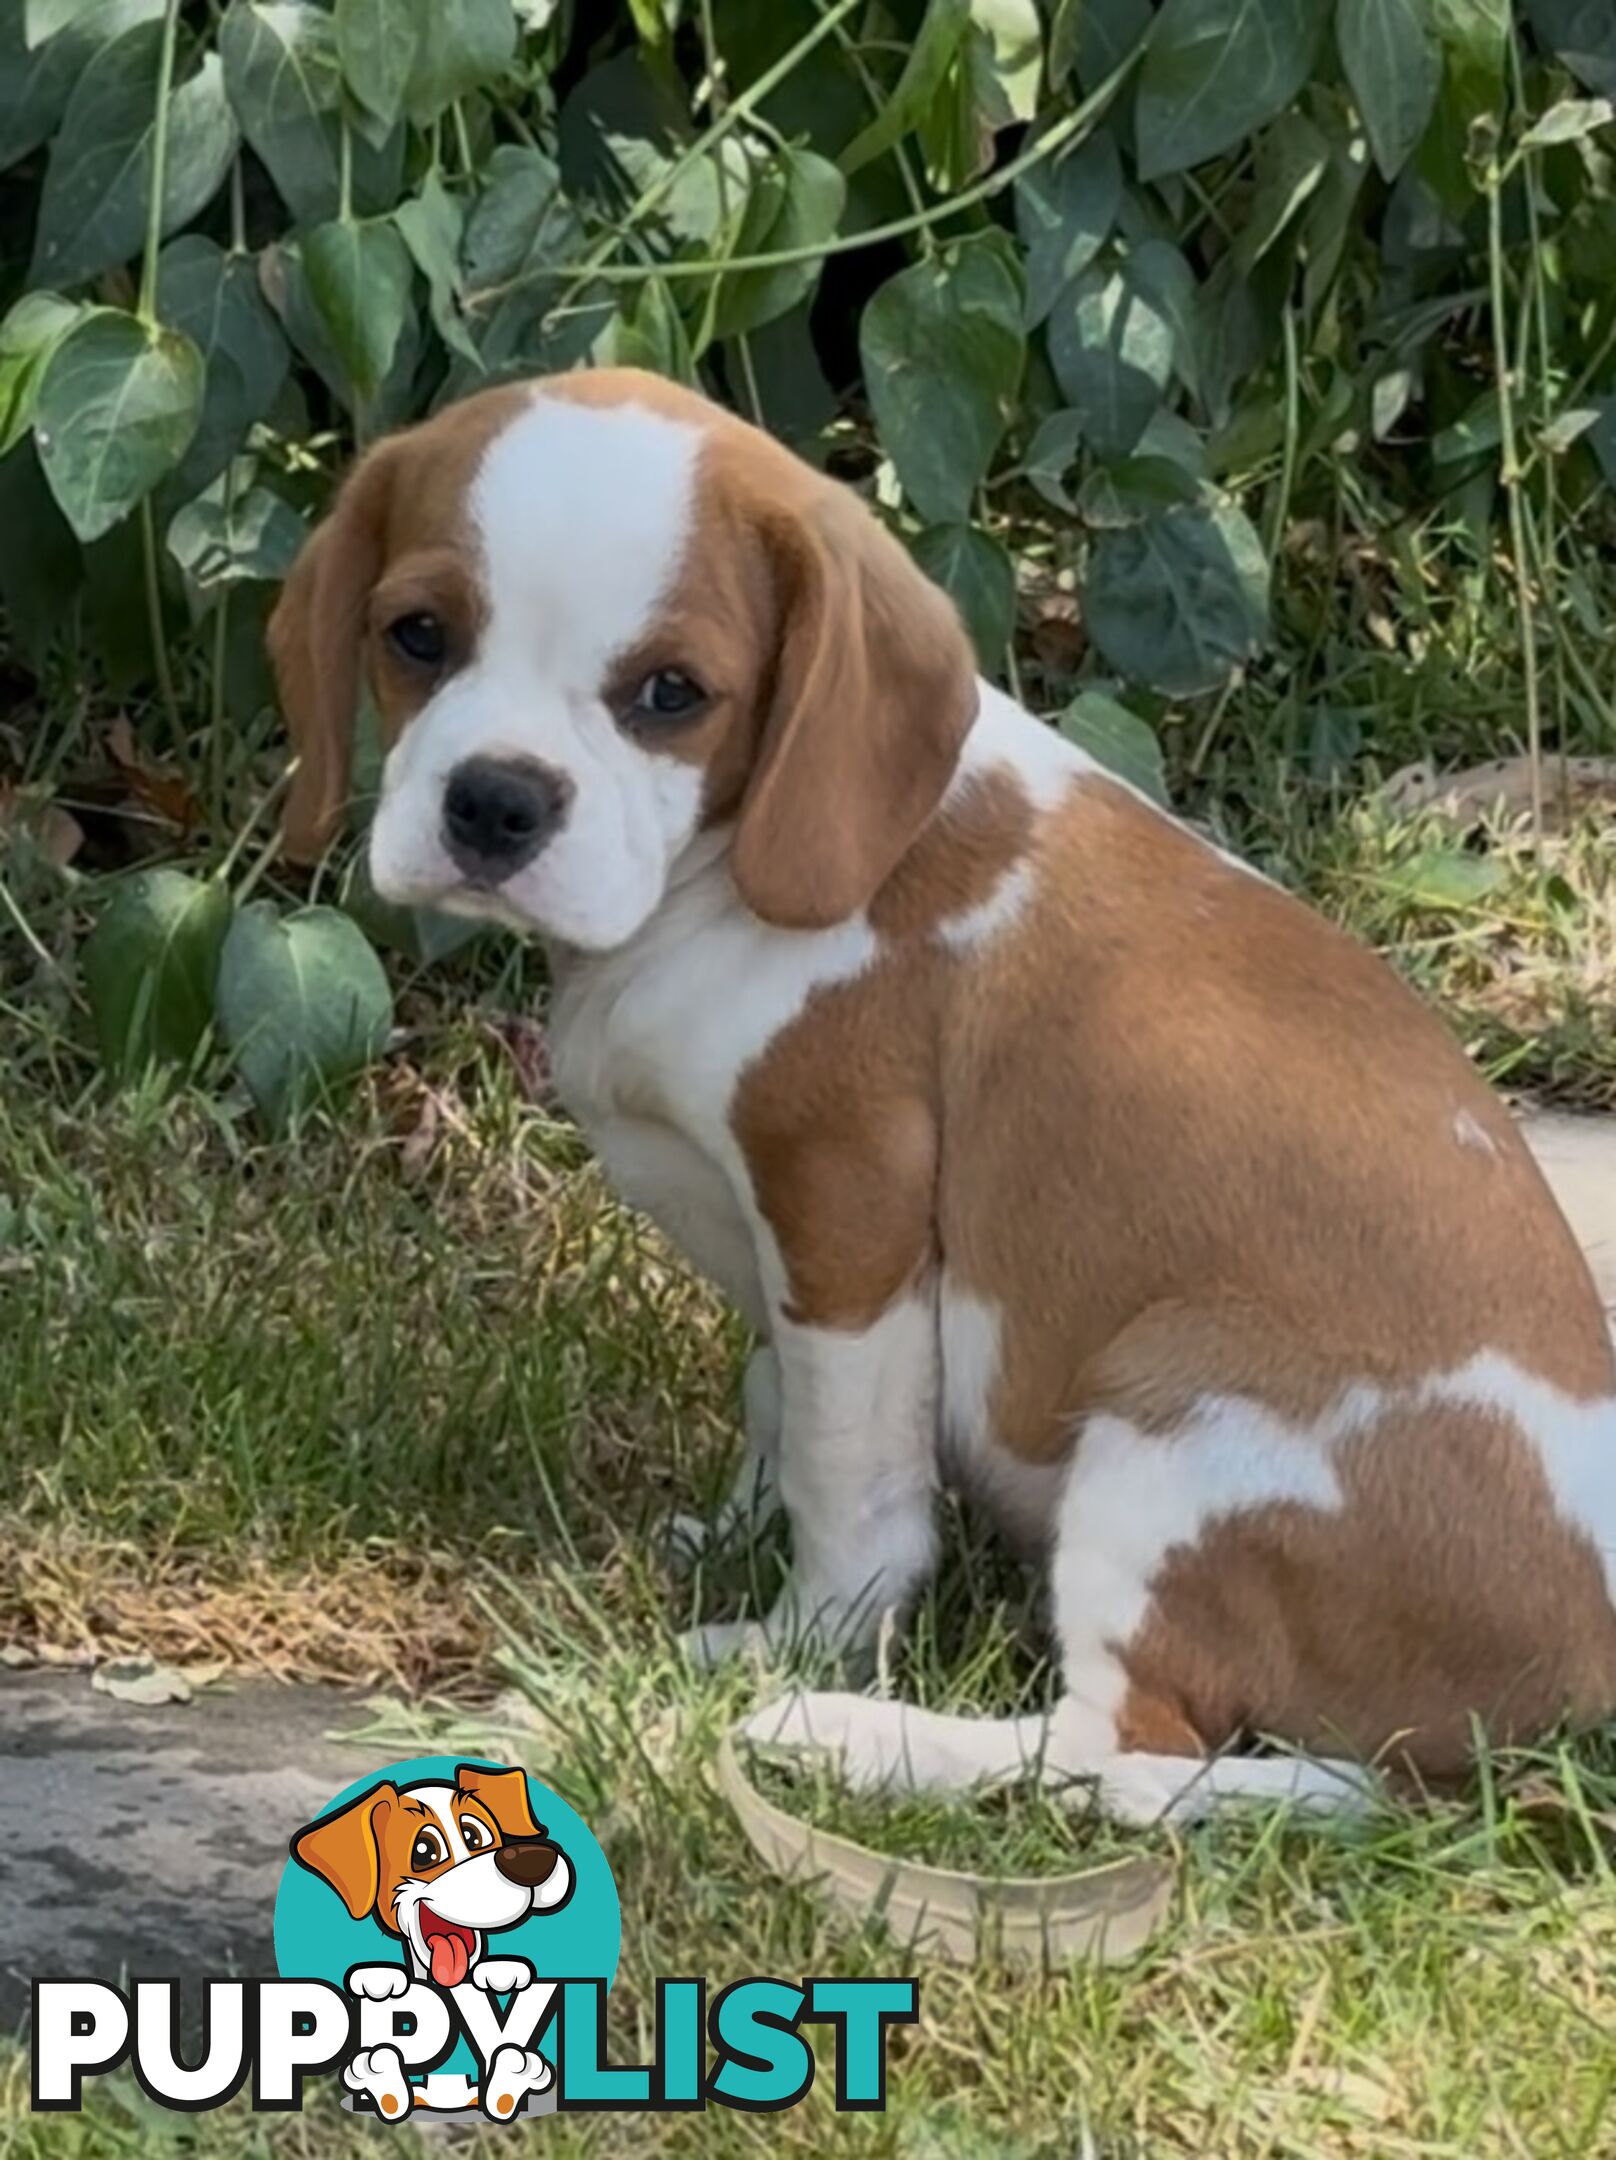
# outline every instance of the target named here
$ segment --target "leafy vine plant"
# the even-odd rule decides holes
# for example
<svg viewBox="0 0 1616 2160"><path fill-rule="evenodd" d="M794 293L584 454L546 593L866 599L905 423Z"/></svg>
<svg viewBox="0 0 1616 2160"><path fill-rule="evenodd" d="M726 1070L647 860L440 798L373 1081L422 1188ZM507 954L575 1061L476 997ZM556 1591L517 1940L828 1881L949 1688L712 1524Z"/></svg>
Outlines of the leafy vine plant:
<svg viewBox="0 0 1616 2160"><path fill-rule="evenodd" d="M1164 739L1204 759L1232 696L1264 670L1305 694L1318 651L1293 534L1321 526L1339 555L1365 520L1432 531L1510 589L1524 647L1530 741L1609 742L1611 685L1572 635L1578 550L1609 543L1616 459L1616 6L1581 0L0 0L0 608L26 665L152 699L150 733L204 796L217 861L262 810L280 752L260 641L266 604L352 447L488 382L595 362L633 362L706 387L862 487L964 613L983 660L1142 786L1165 787ZM1025 634L1030 615L1059 601L1073 626L1059 649Z"/></svg>

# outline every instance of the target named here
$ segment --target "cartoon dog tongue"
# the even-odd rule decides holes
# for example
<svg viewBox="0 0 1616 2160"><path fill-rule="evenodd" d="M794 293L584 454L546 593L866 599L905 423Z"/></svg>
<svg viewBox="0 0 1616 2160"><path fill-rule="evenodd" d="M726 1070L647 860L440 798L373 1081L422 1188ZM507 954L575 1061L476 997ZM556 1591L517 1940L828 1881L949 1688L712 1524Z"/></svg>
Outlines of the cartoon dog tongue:
<svg viewBox="0 0 1616 2160"><path fill-rule="evenodd" d="M458 1929L453 1932L433 1933L426 1938L429 1953L431 1978L441 1988L454 1988L465 1979L470 1961L468 1944L464 1932Z"/></svg>

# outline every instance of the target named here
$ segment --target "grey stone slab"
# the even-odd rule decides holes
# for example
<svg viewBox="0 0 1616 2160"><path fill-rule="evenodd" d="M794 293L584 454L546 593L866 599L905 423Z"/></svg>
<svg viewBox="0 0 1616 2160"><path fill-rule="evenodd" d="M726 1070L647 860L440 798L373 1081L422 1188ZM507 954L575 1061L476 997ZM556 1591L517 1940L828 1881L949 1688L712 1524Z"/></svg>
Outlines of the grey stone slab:
<svg viewBox="0 0 1616 2160"><path fill-rule="evenodd" d="M1525 1118L1522 1129L1589 1261L1607 1309L1616 1317L1616 1119L1548 1113Z"/></svg>
<svg viewBox="0 0 1616 2160"><path fill-rule="evenodd" d="M215 1976L272 1974L272 1908L290 1833L380 1755L327 1737L358 1718L355 1702L333 1690L258 1682L204 1692L187 1704L141 1709L94 1691L81 1671L0 1673L0 2031L16 2031L25 2019L31 1980L44 1977Z"/></svg>

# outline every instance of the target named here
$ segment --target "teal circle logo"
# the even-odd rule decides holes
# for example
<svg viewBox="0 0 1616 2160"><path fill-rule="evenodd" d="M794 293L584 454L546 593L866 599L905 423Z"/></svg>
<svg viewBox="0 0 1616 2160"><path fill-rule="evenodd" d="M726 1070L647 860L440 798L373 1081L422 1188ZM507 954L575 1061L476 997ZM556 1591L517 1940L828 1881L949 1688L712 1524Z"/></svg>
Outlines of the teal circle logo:
<svg viewBox="0 0 1616 2160"><path fill-rule="evenodd" d="M560 1796L517 1766L441 1755L399 1761L348 1785L293 1835L274 1910L274 1950L281 1977L321 1980L350 1993L375 2045L360 2048L344 2078L357 2106L388 2115L425 2108L453 2111L478 2106L480 2079L484 2112L534 2112L553 2083L554 2040L543 2038L501 2053L499 2098L489 2107L493 2066L479 2061L466 2036L467 2014L522 2022L522 2005L547 2000L547 1982L615 1978L621 1942L621 1908L610 1866L587 1824ZM454 2045L436 2061L410 2062L409 2036L441 2021ZM446 2018L432 1995L454 2007Z"/></svg>

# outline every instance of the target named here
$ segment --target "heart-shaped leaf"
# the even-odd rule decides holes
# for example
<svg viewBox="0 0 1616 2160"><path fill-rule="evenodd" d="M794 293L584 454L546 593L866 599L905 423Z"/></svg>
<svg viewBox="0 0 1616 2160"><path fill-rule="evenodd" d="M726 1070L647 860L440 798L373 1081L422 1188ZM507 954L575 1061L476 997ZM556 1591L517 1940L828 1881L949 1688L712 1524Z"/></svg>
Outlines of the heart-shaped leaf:
<svg viewBox="0 0 1616 2160"><path fill-rule="evenodd" d="M75 284L136 255L145 239L164 30L155 22L137 26L94 52L72 92L52 148L41 199L32 276L34 283ZM210 53L196 73L170 96L162 220L165 233L188 222L202 210L222 185L239 144L235 120L225 95L220 60Z"/></svg>
<svg viewBox="0 0 1616 2160"><path fill-rule="evenodd" d="M1441 82L1442 59L1428 0L1338 0L1336 32L1342 64L1381 172L1390 180L1401 170L1429 124Z"/></svg>
<svg viewBox="0 0 1616 2160"><path fill-rule="evenodd" d="M226 90L248 143L264 164L296 219L310 224L337 216L341 203L343 77L333 16L308 0L232 0L218 35ZM350 143L354 203L362 211L388 209L396 201L404 151L404 130L399 128L378 148L357 132Z"/></svg>
<svg viewBox="0 0 1616 2160"><path fill-rule="evenodd" d="M1017 228L1027 248L1027 324L1030 329L1044 321L1062 291L1087 268L1110 232L1122 200L1122 171L1116 145L1110 134L1100 132L1028 173L1016 188Z"/></svg>
<svg viewBox="0 0 1616 2160"><path fill-rule="evenodd" d="M372 399L390 369L407 314L413 273L410 253L391 220L359 221L338 220L321 227L306 237L301 259L309 291L338 356L361 399Z"/></svg>
<svg viewBox="0 0 1616 2160"><path fill-rule="evenodd" d="M1172 696L1188 696L1219 687L1255 650L1267 631L1268 563L1250 520L1230 504L1202 503L1165 509L1131 524L1104 529L1095 536L1084 597L1084 618L1094 642L1110 664L1125 675Z"/></svg>
<svg viewBox="0 0 1616 2160"><path fill-rule="evenodd" d="M1009 554L998 540L975 527L961 524L926 528L913 541L912 553L922 569L953 598L970 632L984 671L995 674L1002 668L1014 623L1016 588L1015 568Z"/></svg>
<svg viewBox="0 0 1616 2160"><path fill-rule="evenodd" d="M409 117L419 125L428 125L457 100L497 79L510 63L517 46L517 27L511 0L423 0L417 9L418 42L407 86L406 101Z"/></svg>
<svg viewBox="0 0 1616 2160"><path fill-rule="evenodd" d="M882 442L913 505L927 522L949 524L967 522L974 490L986 474L1005 431L1025 358L1021 290L1005 246L994 238L956 244L935 261L914 265L883 285L866 307L860 332L865 378Z"/></svg>
<svg viewBox="0 0 1616 2160"><path fill-rule="evenodd" d="M1084 690L1072 702L1057 720L1060 732L1111 772L1164 808L1168 805L1165 765L1159 740L1149 724L1102 691Z"/></svg>
<svg viewBox="0 0 1616 2160"><path fill-rule="evenodd" d="M846 201L846 181L837 166L809 151L787 148L753 181L732 252L738 256L809 249L835 236ZM718 288L713 315L712 335L721 339L754 331L785 314L813 291L819 277L820 259L810 254L799 263L727 276Z"/></svg>
<svg viewBox="0 0 1616 2160"><path fill-rule="evenodd" d="M376 1058L385 1046L392 1024L392 994L380 961L353 920L335 909L314 906L282 919L271 903L260 902L241 910L232 926L220 960L216 1005L220 1029L241 1075L265 1119L278 1131L299 1108L317 1099Z"/></svg>
<svg viewBox="0 0 1616 2160"><path fill-rule="evenodd" d="M1291 105L1307 79L1328 21L1330 0L1165 0L1154 26L1141 70L1136 116L1139 175L1147 180L1182 171L1235 147L1244 137Z"/></svg>
<svg viewBox="0 0 1616 2160"><path fill-rule="evenodd" d="M463 285L459 259L466 215L460 203L448 192L436 172L428 173L418 195L400 205L393 218L417 268L427 281L432 322L445 346L474 369L481 370L481 360L462 311Z"/></svg>
<svg viewBox="0 0 1616 2160"><path fill-rule="evenodd" d="M1102 457L1124 456L1133 448L1160 404L1172 372L1175 344L1173 326L1159 297L1141 282L1132 263L1110 269L1092 268L1067 288L1056 304L1048 330L1051 363L1069 408L1078 415L1087 441Z"/></svg>
<svg viewBox="0 0 1616 2160"><path fill-rule="evenodd" d="M109 531L179 464L197 428L204 398L205 370L199 350L179 332L143 325L133 316L112 308L89 310L53 350L39 386L33 428L42 466L58 504L82 542Z"/></svg>
<svg viewBox="0 0 1616 2160"><path fill-rule="evenodd" d="M337 0L334 17L338 52L346 82L361 105L389 127L403 116L405 97L420 48L422 7L419 0Z"/></svg>
<svg viewBox="0 0 1616 2160"><path fill-rule="evenodd" d="M96 49L139 23L160 20L165 0L99 0L49 40L30 40L25 12L11 0L0 6L0 171L8 168L48 139L58 124L74 87Z"/></svg>
<svg viewBox="0 0 1616 2160"><path fill-rule="evenodd" d="M81 316L81 307L51 292L26 293L0 323L0 458L10 451L31 427L39 383L54 349Z"/></svg>
<svg viewBox="0 0 1616 2160"><path fill-rule="evenodd" d="M202 595L218 587L241 582L277 582L285 578L307 535L303 521L286 501L262 486L233 491L222 476L203 494L176 513L169 526L166 542L171 555Z"/></svg>
<svg viewBox="0 0 1616 2160"><path fill-rule="evenodd" d="M117 888L86 941L81 956L85 987L104 1065L120 1077L133 1077L154 1063L191 1064L211 1025L215 980L233 909L227 888L215 881L202 882L170 868L141 872Z"/></svg>
<svg viewBox="0 0 1616 2160"><path fill-rule="evenodd" d="M283 386L290 358L286 341L263 297L252 257L227 252L201 233L188 233L173 241L159 259L157 313L163 324L188 336L202 354L206 367L206 390L197 432L174 479L174 492L182 496L201 492L244 446L249 429L268 414Z"/></svg>

